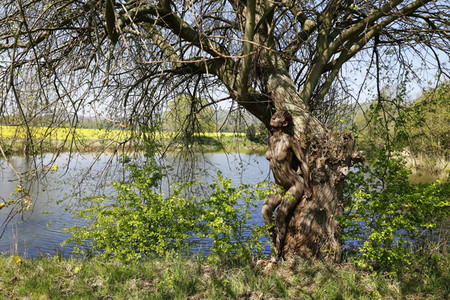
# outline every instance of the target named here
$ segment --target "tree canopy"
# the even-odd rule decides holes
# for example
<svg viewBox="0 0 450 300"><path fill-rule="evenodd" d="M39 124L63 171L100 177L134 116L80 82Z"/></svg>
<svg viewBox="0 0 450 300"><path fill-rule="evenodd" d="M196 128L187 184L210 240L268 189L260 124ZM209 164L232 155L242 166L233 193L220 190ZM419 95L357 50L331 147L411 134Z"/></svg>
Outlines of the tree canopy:
<svg viewBox="0 0 450 300"><path fill-rule="evenodd" d="M341 98L357 99L363 89L350 91L349 80L353 76L365 78L358 81L361 87L375 79L379 86L384 76L406 77L422 68L429 68L448 77L449 33L449 4L445 1L416 0L412 1L295 1L285 0L274 2L264 0L232 1L196 1L92 0L88 1L68 0L58 1L6 0L0 10L0 37L1 115L17 114L16 124L26 124L44 112L54 116L54 126L69 119L74 126L77 122L76 114L97 113L122 126L145 124L154 113L163 109L163 104L174 99L178 94L188 91L212 102L231 99L268 124L271 107L284 106L277 98L281 88L292 89L300 98L281 99L294 108L312 112L322 120L326 121L328 109Z"/></svg>

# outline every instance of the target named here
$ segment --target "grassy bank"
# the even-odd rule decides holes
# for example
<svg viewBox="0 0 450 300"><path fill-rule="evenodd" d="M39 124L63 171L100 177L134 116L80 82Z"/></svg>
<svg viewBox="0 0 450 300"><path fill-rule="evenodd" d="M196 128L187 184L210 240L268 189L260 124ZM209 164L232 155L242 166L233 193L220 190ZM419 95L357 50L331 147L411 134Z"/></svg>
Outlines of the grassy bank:
<svg viewBox="0 0 450 300"><path fill-rule="evenodd" d="M267 267L267 260L256 263L245 263L229 266L208 264L204 258L149 259L136 263L124 263L116 261L103 261L95 259L62 259L58 257L33 259L23 259L16 256L0 256L0 298L53 299L65 298L72 299L91 299L102 298L125 299L385 299L447 299L449 295L449 282L448 259L433 259L427 263L422 260L418 261L415 271L407 274L370 273L350 262L332 265L328 263L297 260L282 262L272 268Z"/></svg>

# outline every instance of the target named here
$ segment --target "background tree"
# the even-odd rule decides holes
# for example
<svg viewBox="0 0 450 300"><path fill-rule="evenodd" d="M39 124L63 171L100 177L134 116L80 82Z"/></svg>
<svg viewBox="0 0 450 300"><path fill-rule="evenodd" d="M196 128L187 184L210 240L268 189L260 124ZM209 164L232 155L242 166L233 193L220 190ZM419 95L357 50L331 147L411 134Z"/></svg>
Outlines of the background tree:
<svg viewBox="0 0 450 300"><path fill-rule="evenodd" d="M358 128L358 140L359 148L371 153L375 148L385 147L387 143L396 144L398 152L403 152L410 164L418 171L426 171L435 175L443 173L448 166L450 141L448 124L450 123L449 117L450 105L449 99L450 95L448 82L444 82L438 86L425 91L415 99L396 94L393 88L387 88L381 93L381 97L371 102L366 103L357 112L354 125ZM384 135L378 135L377 127L381 121L387 124L388 132Z"/></svg>
<svg viewBox="0 0 450 300"><path fill-rule="evenodd" d="M257 124L251 124L247 127L245 132L246 134L246 138L251 141L255 143L262 144L267 144L269 136L269 132L265 126L261 123Z"/></svg>
<svg viewBox="0 0 450 300"><path fill-rule="evenodd" d="M216 125L214 121L214 110L207 106L207 101L204 99L196 99L185 94L177 96L168 106L168 109L164 116L164 129L177 135L188 141L192 141L194 134L198 132L203 133L216 132Z"/></svg>
<svg viewBox="0 0 450 300"><path fill-rule="evenodd" d="M417 100L412 103L410 108L414 118L412 118L406 123L411 129L411 139L408 140L406 148L410 153L414 159L413 164L417 169L429 170L436 173L444 171L448 166L450 158L450 83L446 82L436 88L424 92Z"/></svg>
<svg viewBox="0 0 450 300"><path fill-rule="evenodd" d="M448 77L448 68L442 61L449 61L449 5L447 1L416 0L368 1L299 1L283 0L275 2L265 0L205 1L80 0L47 1L35 0L5 0L0 11L0 77L1 92L0 115L7 115L11 110L21 113L15 124L28 124L30 116L23 112L24 99L21 92L31 87L35 88L35 99L47 104L40 112L54 115L54 128L60 118L74 127L78 127L78 117L84 110L96 113L120 126L138 129L150 122L164 110L164 104L185 92L208 100L212 106L225 99L231 100L233 107L243 107L268 126L273 110L288 109L294 118L294 133L303 143L313 185L312 200L302 202L292 216L284 249L287 254L339 257L340 247L336 232L340 229L333 216L342 214L342 183L348 167L360 157L353 150L352 136L331 133L326 126L333 120L332 113L340 99L359 100L365 86L372 87L379 95L385 76L402 81L408 76L423 80L423 74L416 73L415 63L420 60L425 68L430 68L440 76ZM354 76L360 88L352 91L350 81Z"/></svg>

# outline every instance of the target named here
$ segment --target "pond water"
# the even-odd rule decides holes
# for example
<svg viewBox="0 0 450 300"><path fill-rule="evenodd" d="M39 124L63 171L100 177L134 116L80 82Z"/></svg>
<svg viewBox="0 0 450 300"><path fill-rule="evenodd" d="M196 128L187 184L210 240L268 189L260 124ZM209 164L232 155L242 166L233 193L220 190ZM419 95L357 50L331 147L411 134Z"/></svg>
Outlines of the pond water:
<svg viewBox="0 0 450 300"><path fill-rule="evenodd" d="M11 207L0 209L0 253L17 254L27 257L36 257L40 255L53 255L60 253L65 256L69 256L73 249L73 245L59 246L63 241L70 236L61 229L83 224L83 220L73 217L71 204L76 204L78 198L102 191L102 186L107 182L124 176L118 157L106 154L101 155L76 153L76 154L62 153L55 159L52 154L46 154L33 160L22 157L9 157L8 162L0 159L0 202L7 200L17 189L18 182L17 177L11 166L19 173L23 174L42 165L44 171L48 171L45 176L37 179L22 182L22 187L33 196L30 209L13 216L9 214ZM236 154L211 153L198 155L188 160L175 160L173 156L166 158L167 163L173 166L175 173L210 184L215 180L217 172L221 171L225 178L233 179L233 184L237 185L241 183L254 185L259 182L270 179L270 172L268 163L263 155L255 154ZM264 224L260 211L262 203L258 203L258 207L253 213L251 222L256 225ZM170 183L164 182L162 189L166 190ZM5 220L11 218L6 226Z"/></svg>

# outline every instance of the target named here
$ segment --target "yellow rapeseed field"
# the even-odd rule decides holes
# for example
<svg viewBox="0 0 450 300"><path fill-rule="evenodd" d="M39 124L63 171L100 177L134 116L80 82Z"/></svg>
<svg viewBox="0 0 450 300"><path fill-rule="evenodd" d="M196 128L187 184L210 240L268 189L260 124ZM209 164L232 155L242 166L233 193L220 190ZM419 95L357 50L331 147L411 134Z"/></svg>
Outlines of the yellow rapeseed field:
<svg viewBox="0 0 450 300"><path fill-rule="evenodd" d="M126 139L130 134L128 131L116 130L92 129L81 129L59 128L34 127L30 127L29 132L33 139L57 140L74 139L90 140L113 139ZM11 126L0 126L0 138L5 139L24 139L27 135L27 130L25 127Z"/></svg>
<svg viewBox="0 0 450 300"><path fill-rule="evenodd" d="M128 130L117 130L95 129L89 129L81 128L77 129L65 128L30 127L29 131L33 139L56 140L74 139L87 140L123 140L129 138L132 133ZM12 126L0 126L0 139L25 139L27 135L27 131L26 127ZM245 133L230 133L232 132L216 133L213 132L207 133L196 134L196 136L205 136L219 139L225 137L245 136ZM160 138L168 139L176 137L176 134L171 132L161 132L156 135Z"/></svg>

